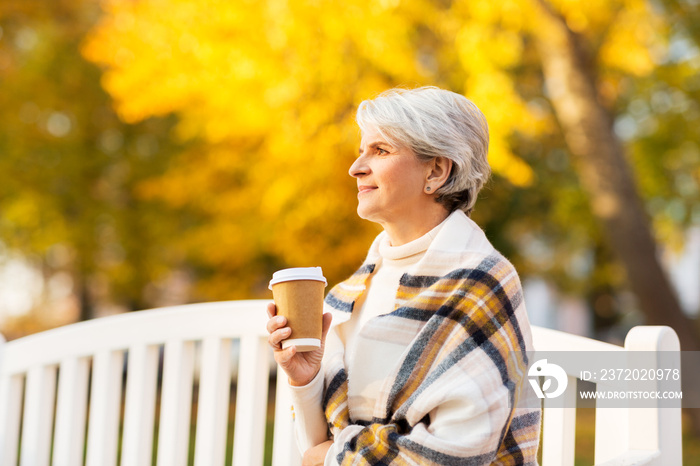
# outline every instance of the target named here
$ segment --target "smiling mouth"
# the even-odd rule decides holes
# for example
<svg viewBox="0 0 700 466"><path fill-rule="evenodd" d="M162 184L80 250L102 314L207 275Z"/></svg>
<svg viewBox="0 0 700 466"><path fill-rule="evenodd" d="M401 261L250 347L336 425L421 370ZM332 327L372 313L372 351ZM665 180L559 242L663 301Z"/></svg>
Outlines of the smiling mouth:
<svg viewBox="0 0 700 466"><path fill-rule="evenodd" d="M376 187L366 186L362 186L358 188L358 196L372 191L376 189Z"/></svg>

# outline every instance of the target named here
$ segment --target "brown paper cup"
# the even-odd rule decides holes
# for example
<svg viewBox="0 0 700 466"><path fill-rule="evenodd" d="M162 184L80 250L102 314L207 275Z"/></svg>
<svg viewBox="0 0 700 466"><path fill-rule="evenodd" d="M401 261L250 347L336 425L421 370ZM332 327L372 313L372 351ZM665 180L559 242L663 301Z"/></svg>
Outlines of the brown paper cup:
<svg viewBox="0 0 700 466"><path fill-rule="evenodd" d="M296 346L298 352L312 351L320 347L322 334L322 322L324 291L326 283L319 266L312 268L304 268L286 269L275 273L270 284L278 314L287 318L288 324L292 331L290 337L282 342L282 347Z"/></svg>

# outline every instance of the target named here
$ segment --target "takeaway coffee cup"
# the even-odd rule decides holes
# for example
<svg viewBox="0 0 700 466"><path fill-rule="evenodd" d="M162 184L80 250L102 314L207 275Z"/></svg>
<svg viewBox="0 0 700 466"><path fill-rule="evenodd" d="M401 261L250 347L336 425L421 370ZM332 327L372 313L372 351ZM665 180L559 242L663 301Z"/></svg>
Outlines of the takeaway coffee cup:
<svg viewBox="0 0 700 466"><path fill-rule="evenodd" d="M323 275L321 267L307 267L283 269L274 273L269 285L279 314L287 318L288 324L292 331L290 337L282 342L282 347L296 346L298 352L312 351L320 347L321 343L324 290L327 282Z"/></svg>

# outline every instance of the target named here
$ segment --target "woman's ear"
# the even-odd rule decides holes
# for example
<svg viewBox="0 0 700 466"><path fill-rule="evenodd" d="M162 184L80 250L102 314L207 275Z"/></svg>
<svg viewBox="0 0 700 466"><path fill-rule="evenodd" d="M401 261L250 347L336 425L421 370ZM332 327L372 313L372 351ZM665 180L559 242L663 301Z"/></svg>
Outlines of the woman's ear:
<svg viewBox="0 0 700 466"><path fill-rule="evenodd" d="M430 186L430 191L434 192L445 184L451 172L453 161L445 157L436 157L429 162L429 171L426 178L426 186Z"/></svg>

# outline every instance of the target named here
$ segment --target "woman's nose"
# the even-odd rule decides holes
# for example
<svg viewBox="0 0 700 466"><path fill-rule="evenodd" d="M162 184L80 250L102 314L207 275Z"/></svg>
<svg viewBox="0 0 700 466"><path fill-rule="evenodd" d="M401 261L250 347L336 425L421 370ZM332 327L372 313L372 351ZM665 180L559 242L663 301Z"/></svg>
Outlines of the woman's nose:
<svg viewBox="0 0 700 466"><path fill-rule="evenodd" d="M363 156L359 156L353 163L349 169L349 175L356 178L367 174L369 170L366 164L366 160Z"/></svg>

